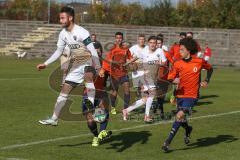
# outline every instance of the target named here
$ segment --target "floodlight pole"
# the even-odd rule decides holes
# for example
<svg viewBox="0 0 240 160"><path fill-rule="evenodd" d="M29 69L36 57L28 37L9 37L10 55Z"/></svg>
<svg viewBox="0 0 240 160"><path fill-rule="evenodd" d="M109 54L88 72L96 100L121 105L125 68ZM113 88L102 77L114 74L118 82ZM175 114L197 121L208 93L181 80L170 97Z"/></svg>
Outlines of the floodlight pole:
<svg viewBox="0 0 240 160"><path fill-rule="evenodd" d="M52 0L48 0L48 25L50 22L50 6L51 8L50 4L51 5L50 1Z"/></svg>

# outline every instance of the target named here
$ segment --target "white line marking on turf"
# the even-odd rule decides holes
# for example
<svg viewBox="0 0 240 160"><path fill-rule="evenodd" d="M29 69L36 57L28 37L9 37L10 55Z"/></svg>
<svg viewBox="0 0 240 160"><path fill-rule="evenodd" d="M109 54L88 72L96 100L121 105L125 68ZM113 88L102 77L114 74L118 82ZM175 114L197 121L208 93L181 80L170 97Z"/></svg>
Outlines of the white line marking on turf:
<svg viewBox="0 0 240 160"><path fill-rule="evenodd" d="M64 140L72 139L82 137L89 136L93 134L88 133L87 134L83 134L74 136L62 137L51 139L44 140L38 141L22 144L11 145L3 147L0 148L0 150L6 150L11 149L20 148L28 146L42 144L46 143L59 141ZM169 120L171 121L163 121L156 123L151 124L137 125L139 126L125 128L112 130L114 132L128 131L129 130L141 128L145 127L154 126L161 124L168 124L173 122L173 120ZM191 120L201 119L217 117L239 113L240 113L240 109L239 111L235 111L224 113L214 114L202 116L196 117L191 118Z"/></svg>
<svg viewBox="0 0 240 160"><path fill-rule="evenodd" d="M4 157L0 157L0 160L28 160L26 159L18 158L14 158Z"/></svg>
<svg viewBox="0 0 240 160"><path fill-rule="evenodd" d="M0 78L0 81L15 80L27 80L40 79L45 79L47 78L39 77L34 77L36 78L33 77L31 78Z"/></svg>

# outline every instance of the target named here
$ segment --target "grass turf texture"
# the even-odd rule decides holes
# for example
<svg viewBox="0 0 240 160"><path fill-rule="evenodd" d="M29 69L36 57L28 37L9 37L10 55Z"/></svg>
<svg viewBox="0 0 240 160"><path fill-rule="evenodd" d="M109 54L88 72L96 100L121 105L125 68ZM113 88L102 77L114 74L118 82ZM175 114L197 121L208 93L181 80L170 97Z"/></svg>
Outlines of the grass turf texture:
<svg viewBox="0 0 240 160"><path fill-rule="evenodd" d="M72 122L60 120L59 127L41 126L37 121L51 115L58 93L49 88L49 84L48 77L57 66L57 63L40 72L36 70L35 65L44 61L39 59L33 60L20 60L10 57L0 57L0 86L1 90L0 95L0 159L9 159L13 158L20 159L46 160L51 159L64 160L89 159L93 160L124 159L190 159L211 159L222 160L237 159L240 155L239 151L240 142L239 113L199 119L194 119L189 122L194 127L191 142L187 147L183 142L183 129L181 128L172 143L170 153L163 153L161 147L169 132L171 127L171 123L167 123L154 125L148 125L133 129L123 129L144 125L143 121L135 121L123 122L120 114L111 117L111 121L108 127L109 130L116 130L111 137L103 144L96 148L91 147L92 135L87 135L89 132L85 122L74 121ZM201 89L201 98L198 104L194 109L193 118L206 115L210 115L235 111L239 111L240 97L239 91L240 89L239 81L240 77L240 71L235 68L217 68L214 72L209 88L205 89ZM3 147L19 144L23 144L62 137L75 136L79 136L72 139L65 139L20 147L5 149ZM73 102L70 110L76 113L81 112L80 103L82 99L78 96L72 96ZM171 111L175 107L167 103L165 103L165 111ZM123 105L119 105L117 109L119 112ZM78 135L84 134L82 137Z"/></svg>

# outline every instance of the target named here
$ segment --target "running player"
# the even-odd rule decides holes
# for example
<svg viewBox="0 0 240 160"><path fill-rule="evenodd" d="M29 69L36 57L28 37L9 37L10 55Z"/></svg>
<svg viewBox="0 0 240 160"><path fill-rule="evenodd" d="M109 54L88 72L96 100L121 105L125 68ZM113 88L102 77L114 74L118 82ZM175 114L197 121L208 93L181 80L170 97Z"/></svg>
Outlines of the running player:
<svg viewBox="0 0 240 160"><path fill-rule="evenodd" d="M57 49L51 57L46 61L42 64L37 65L37 69L40 70L44 69L50 64L57 60L62 54L65 47L68 46L71 51L69 69L68 73L66 77L59 96L57 99L54 109L52 117L49 119L44 120L40 120L39 123L46 125L57 125L60 112L64 106L67 100L70 93L76 86L85 81L85 86L87 90L87 94L88 98L84 102L89 109L93 108L95 93L95 87L93 81L93 77L95 69L92 66L94 65L96 69L100 69L100 65L98 55L91 41L89 32L82 27L75 24L74 21L74 9L69 7L63 7L60 12L60 22L63 28L59 35L59 38L57 44Z"/></svg>
<svg viewBox="0 0 240 160"><path fill-rule="evenodd" d="M127 119L129 112L130 112L143 105L146 104L144 120L146 123L150 123L154 121L153 120L150 116L150 109L152 105L153 100L156 95L156 88L155 83L157 79L158 71L160 65L165 65L166 61L166 57L165 57L162 49L158 48L157 47L157 37L155 36L150 36L148 40L148 46L145 47L141 55L142 62L142 66L144 71L143 94L141 99L136 101L132 106L130 106L122 111L123 113L123 120L127 120Z"/></svg>
<svg viewBox="0 0 240 160"><path fill-rule="evenodd" d="M131 53L133 58L136 59L134 58L139 59L135 62L137 63L141 63L142 59L141 58L141 54L143 50L145 47L145 35L141 34L139 34L138 39L138 44L134 45L129 49ZM136 88L137 88L137 94L140 95L141 93L141 88L143 81L142 83L143 79L144 71L140 69L139 69L132 71L132 79L133 87Z"/></svg>
<svg viewBox="0 0 240 160"><path fill-rule="evenodd" d="M103 65L100 74L103 78L105 71L109 71L110 76L111 88L111 92L110 96L112 109L111 107L111 114L115 115L116 113L117 115L116 108L116 101L119 85L123 85L124 95L124 108L128 107L130 99L130 90L128 73L124 66L123 66L128 60L132 59L131 53L130 52L128 48L124 45L123 44L123 33L119 32L115 33L115 45L107 54L105 60L103 60Z"/></svg>
<svg viewBox="0 0 240 160"><path fill-rule="evenodd" d="M192 106L194 106L198 96L199 84L203 87L207 87L211 77L213 70L210 64L203 60L204 59L197 58L190 56L198 53L197 44L192 38L186 38L180 41L180 52L182 59L174 63L174 65L171 71L168 76L168 79L171 83L178 75L179 77L178 87L176 91L177 103L177 109L176 118L168 137L161 148L166 152L169 150L169 145L170 145L180 126L182 126L185 130L185 135L184 140L187 145L190 141L190 135L192 131L192 127L188 124L187 119L185 115L191 113ZM202 68L207 69L207 76L203 82L199 83L199 79Z"/></svg>

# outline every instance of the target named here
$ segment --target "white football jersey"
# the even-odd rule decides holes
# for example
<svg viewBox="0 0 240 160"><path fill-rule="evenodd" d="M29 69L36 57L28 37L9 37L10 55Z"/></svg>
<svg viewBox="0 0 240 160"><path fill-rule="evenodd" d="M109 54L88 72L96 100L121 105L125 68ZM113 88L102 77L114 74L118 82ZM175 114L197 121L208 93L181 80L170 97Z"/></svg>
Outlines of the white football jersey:
<svg viewBox="0 0 240 160"><path fill-rule="evenodd" d="M82 27L77 25L74 25L74 26L71 32L70 32L65 29L64 29L60 32L59 37L57 44L58 48L61 48L67 46L70 48L70 56L71 60L70 62L72 70L80 65L86 64L87 65L92 65L91 54L87 49L84 40L88 40L89 37L90 39L90 35L88 31Z"/></svg>
<svg viewBox="0 0 240 160"><path fill-rule="evenodd" d="M142 63L142 58L141 60L142 56L141 56L143 49L146 47L142 48L137 44L135 45L134 45L129 49L132 55L132 57L137 58L138 58L138 63ZM138 69L138 70L132 73L132 78L136 78L144 75L144 71L140 69Z"/></svg>
<svg viewBox="0 0 240 160"><path fill-rule="evenodd" d="M166 45L162 45L162 48L163 50L168 52L168 47Z"/></svg>
<svg viewBox="0 0 240 160"><path fill-rule="evenodd" d="M153 78L151 79L155 80L158 73L159 65L167 61L167 60L162 49L158 48L153 52L150 51L148 46L146 46L143 51L141 55L142 57L143 63L143 67L145 74L148 78Z"/></svg>

